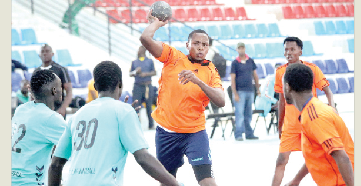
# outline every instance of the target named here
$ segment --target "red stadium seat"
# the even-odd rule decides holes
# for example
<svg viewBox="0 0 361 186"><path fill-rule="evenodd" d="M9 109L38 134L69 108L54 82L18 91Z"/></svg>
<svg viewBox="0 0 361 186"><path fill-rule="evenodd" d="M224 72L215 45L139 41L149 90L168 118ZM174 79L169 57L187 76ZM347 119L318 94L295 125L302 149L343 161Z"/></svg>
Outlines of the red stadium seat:
<svg viewBox="0 0 361 186"><path fill-rule="evenodd" d="M104 3L101 1L96 1L95 4L96 7L106 7L106 3Z"/></svg>
<svg viewBox="0 0 361 186"><path fill-rule="evenodd" d="M247 15L244 7L236 7L236 12L235 10L236 15L238 18L238 20L248 20L248 16Z"/></svg>
<svg viewBox="0 0 361 186"><path fill-rule="evenodd" d="M347 10L347 16L352 17L354 17L354 4L346 4Z"/></svg>
<svg viewBox="0 0 361 186"><path fill-rule="evenodd" d="M194 8L190 8L192 9L188 9L188 21L199 21L201 20L200 17L198 10Z"/></svg>
<svg viewBox="0 0 361 186"><path fill-rule="evenodd" d="M336 12L336 16L339 17L345 17L347 16L347 12L345 6L341 4L335 6Z"/></svg>
<svg viewBox="0 0 361 186"><path fill-rule="evenodd" d="M283 8L282 6L283 14L285 19L291 19L295 18L293 12L292 13L292 8L289 6L284 6Z"/></svg>
<svg viewBox="0 0 361 186"><path fill-rule="evenodd" d="M187 15L184 9L176 9L173 14L172 16L176 19L180 21L188 21Z"/></svg>
<svg viewBox="0 0 361 186"><path fill-rule="evenodd" d="M147 17L147 12L143 9L139 9L135 11L133 21L135 23L145 23L147 22L146 15Z"/></svg>
<svg viewBox="0 0 361 186"><path fill-rule="evenodd" d="M225 16L221 8L217 7L215 8L213 8L212 11L213 16L213 20L218 21L226 20L225 17Z"/></svg>
<svg viewBox="0 0 361 186"><path fill-rule="evenodd" d="M263 4L263 0L252 0L252 4Z"/></svg>
<svg viewBox="0 0 361 186"><path fill-rule="evenodd" d="M321 17L326 17L326 12L323 6L321 5L317 5L319 6L315 6L314 8L316 15L316 17L323 18Z"/></svg>
<svg viewBox="0 0 361 186"><path fill-rule="evenodd" d="M225 16L225 20L238 20L238 18L235 13L232 7L226 7L228 8L224 8Z"/></svg>
<svg viewBox="0 0 361 186"><path fill-rule="evenodd" d="M130 10L128 9L126 10L121 11L120 16L121 14L121 21L124 23L129 23L130 21Z"/></svg>
<svg viewBox="0 0 361 186"><path fill-rule="evenodd" d="M328 5L324 7L326 11L327 17L336 17L336 11L334 6L332 5Z"/></svg>
<svg viewBox="0 0 361 186"><path fill-rule="evenodd" d="M181 0L169 0L169 5L172 6L180 6L181 4Z"/></svg>
<svg viewBox="0 0 361 186"><path fill-rule="evenodd" d="M294 17L299 19L301 18L305 18L305 14L302 7L300 6L294 6L292 11L294 15Z"/></svg>
<svg viewBox="0 0 361 186"><path fill-rule="evenodd" d="M305 6L304 7L305 18L314 18L316 16L315 13L313 6L309 5Z"/></svg>
<svg viewBox="0 0 361 186"><path fill-rule="evenodd" d="M106 13L110 15L108 16L111 16L116 19L118 20L122 20L121 19L119 15L119 11L118 13L117 9L112 9L114 10L107 10ZM111 18L110 17L110 22L113 23L117 23L119 22L115 20Z"/></svg>
<svg viewBox="0 0 361 186"><path fill-rule="evenodd" d="M209 21L214 19L209 9L210 8L203 8L199 11L201 12L200 19L201 17L201 21Z"/></svg>
<svg viewBox="0 0 361 186"><path fill-rule="evenodd" d="M119 4L120 7L128 7L129 5L129 1L127 0L113 0L118 2L116 3Z"/></svg>

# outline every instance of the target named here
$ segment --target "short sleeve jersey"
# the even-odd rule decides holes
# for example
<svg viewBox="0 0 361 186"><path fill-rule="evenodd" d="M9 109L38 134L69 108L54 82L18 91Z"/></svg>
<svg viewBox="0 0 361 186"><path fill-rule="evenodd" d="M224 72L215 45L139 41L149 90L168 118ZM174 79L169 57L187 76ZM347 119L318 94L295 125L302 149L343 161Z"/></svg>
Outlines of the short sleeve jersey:
<svg viewBox="0 0 361 186"><path fill-rule="evenodd" d="M134 71L137 67L141 67L141 71L144 72L150 72L155 71L154 64L153 60L146 57L145 57L143 61L142 61L139 59L132 61L131 67L131 71ZM145 77L135 76L135 82L133 83L139 83L150 82L151 80L151 76L149 76Z"/></svg>
<svg viewBox="0 0 361 186"><path fill-rule="evenodd" d="M71 158L69 166L68 178L64 184L68 186L87 185L123 185L124 168L128 152L133 153L138 150L149 147L143 135L139 119L133 107L129 104L119 101L109 97L98 98L82 107L69 121L65 131L61 138L58 146L55 151L54 156L67 159Z"/></svg>
<svg viewBox="0 0 361 186"><path fill-rule="evenodd" d="M293 105L291 104L287 104L285 101L285 113L284 124L282 130L283 131L290 133L300 133L301 128L299 124L298 118L300 114L299 110ZM303 61L300 61L306 66L310 67L313 72L314 77L312 90L313 94L313 96L317 97L316 87L320 90L323 90L324 87L329 86L329 83L320 69L315 64ZM275 92L279 93L283 93L283 88L282 79L287 67L288 67L288 63L277 68L276 72L275 85Z"/></svg>
<svg viewBox="0 0 361 186"><path fill-rule="evenodd" d="M157 106L156 110L152 113L152 116L158 124L169 130L180 133L194 133L205 129L205 116L204 111L210 100L209 99L199 86L191 82L184 85L180 84L180 80L178 80L178 74L183 70L190 70L201 80L210 87L216 88L220 88L223 90L220 77L213 63L206 60L201 63L192 63L185 54L168 45L163 43L163 50L161 56L156 59L163 63L162 74L159 80L159 89Z"/></svg>
<svg viewBox="0 0 361 186"><path fill-rule="evenodd" d="M87 103L91 102L92 101L93 101L92 95L91 95L90 91L95 91L96 97L97 99L98 95L98 92L95 90L94 85L94 78L92 79L88 82L88 96L86 102Z"/></svg>
<svg viewBox="0 0 361 186"><path fill-rule="evenodd" d="M324 186L332 186L345 185L345 183L334 159L330 154L334 151L339 150L345 150L351 162L352 166L354 166L354 143L346 126L341 117L337 114L333 108L325 104L318 99L313 97L304 107L301 113L302 139L302 149L306 164L307 167L310 173L317 185Z"/></svg>
<svg viewBox="0 0 361 186"><path fill-rule="evenodd" d="M49 165L51 160L50 158L53 148L58 142L66 127L66 123L61 115L53 111L43 103L35 103L34 100L21 105L17 108L12 119L12 185L39 185L43 184L46 177Z"/></svg>

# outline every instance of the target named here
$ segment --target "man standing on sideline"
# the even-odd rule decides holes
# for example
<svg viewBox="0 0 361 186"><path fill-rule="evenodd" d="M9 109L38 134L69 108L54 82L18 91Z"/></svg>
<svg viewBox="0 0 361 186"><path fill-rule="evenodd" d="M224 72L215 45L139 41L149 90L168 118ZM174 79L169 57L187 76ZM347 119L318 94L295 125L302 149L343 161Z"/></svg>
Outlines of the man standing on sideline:
<svg viewBox="0 0 361 186"><path fill-rule="evenodd" d="M48 186L59 186L61 181L63 167L69 158L73 158L69 165L70 173L66 184L67 186L90 185L123 185L123 181L124 169L128 153L129 152L133 154L138 164L151 176L162 183L171 186L178 186L176 179L170 174L166 170L159 161L148 152L148 145L144 137L138 117L133 107L129 104L119 101L122 91L123 84L122 77L122 72L120 68L116 63L109 61L103 61L94 68L93 75L95 82L95 88L99 93L99 97L84 106L71 117L56 149L54 155L49 171Z"/></svg>
<svg viewBox="0 0 361 186"><path fill-rule="evenodd" d="M154 123L153 119L151 115L152 109L152 105L154 98L154 89L152 85L152 81L151 77L156 75L156 72L154 66L153 60L146 57L146 49L142 46L140 46L138 52L138 57L136 60L132 61L132 63L130 71L130 77L135 77L134 85L132 95L133 93L133 100L138 100L138 101L135 106L141 106L141 105L144 101L146 105L146 110L148 118L149 124L149 129L155 128L154 127ZM139 114L139 111L136 112Z"/></svg>
<svg viewBox="0 0 361 186"><path fill-rule="evenodd" d="M327 105L314 96L313 91L314 78L313 77L313 72L310 67L299 63L288 65L283 80L283 85L284 98L287 104L292 104L301 112L298 119L302 127L302 150L305 161L306 167L304 171L299 173L293 181L287 185L291 186L295 185L299 185L300 181L297 177L302 178L309 173L318 186L339 186L343 185L350 186L354 186L354 143L348 130L344 122L333 107Z"/></svg>
<svg viewBox="0 0 361 186"><path fill-rule="evenodd" d="M294 105L286 103L284 98L283 91L283 87L282 78L285 72L287 67L291 64L299 63L310 67L314 74L314 78L312 91L314 96L317 96L316 88L324 91L328 100L329 105L335 108L335 105L333 99L333 95L329 87L329 83L320 69L315 64L303 61L298 58L302 55L303 43L299 38L295 37L287 37L284 41L284 45L285 51L284 55L288 63L281 66L276 70L275 91L280 94L279 97L278 113L279 115L279 125L278 123L279 131L280 142L279 151L279 155L276 162L275 174L272 182L272 186L280 186L284 175L285 167L288 162L290 153L293 151L301 151L301 125L298 119L300 112ZM298 171L301 173L307 169L305 165ZM300 180L303 178L298 175L296 179Z"/></svg>
<svg viewBox="0 0 361 186"><path fill-rule="evenodd" d="M30 85L32 94L35 100L20 105L15 111L12 121L12 186L25 185L44 185L44 181L47 175L51 154L54 147L57 143L65 129L66 123L61 115L54 111L54 104L62 102L62 95L61 80L52 71L46 70L37 70L31 77Z"/></svg>
<svg viewBox="0 0 361 186"><path fill-rule="evenodd" d="M55 111L56 111L61 114L64 118L65 120L66 116L66 109L72 101L72 85L69 77L68 70L62 66L52 60L52 58L54 54L51 47L47 44L46 44L41 47L41 51L39 55L42 61L42 66L39 67L34 70L34 74L37 70L45 70L45 69L53 71L61 80L61 86L63 91L62 94L62 102L55 105ZM65 90L65 94L64 96L64 92Z"/></svg>
<svg viewBox="0 0 361 186"><path fill-rule="evenodd" d="M159 81L159 92L157 108L151 115L159 125L156 129L156 149L157 157L160 161L171 174L176 176L177 171L184 163L184 154L188 157L189 164L191 164L196 178L200 186L215 186L216 184L212 171L212 164L209 143L209 139L205 129L205 115L204 111L210 100L219 107L225 106L225 99L220 77L213 63L205 59L209 45L209 38L206 32L202 30L194 30L189 34L186 46L189 51L189 55L184 54L173 47L159 41L153 39L154 33L161 27L167 24L168 21L163 22L152 16L150 11L147 16L150 24L143 32L140 38L142 45L158 60L163 63L162 75Z"/></svg>
<svg viewBox="0 0 361 186"><path fill-rule="evenodd" d="M231 85L232 89L235 108L235 114L236 126L234 134L237 141L243 141L242 133L246 133L246 138L251 140L258 139L258 137L254 136L254 132L250 125L252 118L252 105L254 101L254 88L256 88L257 95L260 96L258 77L256 70L257 67L253 59L248 56L245 52L245 44L241 42L237 44L237 50L239 54L236 58L232 63L231 68ZM255 87L252 82L253 78L255 82Z"/></svg>

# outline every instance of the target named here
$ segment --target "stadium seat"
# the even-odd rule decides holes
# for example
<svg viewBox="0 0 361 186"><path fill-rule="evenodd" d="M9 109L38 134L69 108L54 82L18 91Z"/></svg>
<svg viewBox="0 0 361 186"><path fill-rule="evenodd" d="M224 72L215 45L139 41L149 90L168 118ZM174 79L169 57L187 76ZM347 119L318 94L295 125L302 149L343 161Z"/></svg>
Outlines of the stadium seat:
<svg viewBox="0 0 361 186"><path fill-rule="evenodd" d="M295 18L301 19L299 18L304 18L306 17L303 9L302 6L294 6L292 10L293 13Z"/></svg>
<svg viewBox="0 0 361 186"><path fill-rule="evenodd" d="M277 23L271 23L269 24L268 25L269 28L268 37L277 37L281 36L278 25Z"/></svg>
<svg viewBox="0 0 361 186"><path fill-rule="evenodd" d="M261 79L265 78L265 74L263 69L262 64L260 64L256 63L257 68L256 71L257 74L259 79Z"/></svg>
<svg viewBox="0 0 361 186"><path fill-rule="evenodd" d="M306 56L311 56L316 55L314 51L313 46L311 41L304 41L303 44L303 54L301 55Z"/></svg>
<svg viewBox="0 0 361 186"><path fill-rule="evenodd" d="M337 81L338 88L337 92L340 94L341 93L349 93L350 89L349 85L347 81L344 77L338 77L340 78L336 78L336 83Z"/></svg>
<svg viewBox="0 0 361 186"><path fill-rule="evenodd" d="M19 52L17 51L12 51L11 56L12 59L20 62L23 63L23 61Z"/></svg>
<svg viewBox="0 0 361 186"><path fill-rule="evenodd" d="M193 30L192 28L185 26L181 26L180 28L182 35L180 37L182 42L183 41L187 41L188 40L189 32L190 34Z"/></svg>
<svg viewBox="0 0 361 186"><path fill-rule="evenodd" d="M212 39L217 39L215 40L219 39L220 33L218 26L214 25L209 25L211 26L207 26L208 34Z"/></svg>
<svg viewBox="0 0 361 186"><path fill-rule="evenodd" d="M188 21L201 21L200 16L200 15L197 9L193 8L189 8L187 12L188 12Z"/></svg>
<svg viewBox="0 0 361 186"><path fill-rule="evenodd" d="M186 14L184 9L180 8L181 9L176 9L174 14L171 16L173 17L179 21L185 22L183 21L188 21L188 19L187 14Z"/></svg>
<svg viewBox="0 0 361 186"><path fill-rule="evenodd" d="M233 45L228 48L228 49L230 57L230 59L228 60L233 61L238 55L239 57L238 51L236 49L236 45Z"/></svg>
<svg viewBox="0 0 361 186"><path fill-rule="evenodd" d="M124 23L129 23L130 21L130 10L128 9L124 9L126 10L122 10L120 14L121 16L120 20Z"/></svg>
<svg viewBox="0 0 361 186"><path fill-rule="evenodd" d="M316 60L312 62L314 63L314 64L319 67L321 71L325 74L326 74L327 70L325 65L323 61L321 60Z"/></svg>
<svg viewBox="0 0 361 186"><path fill-rule="evenodd" d="M180 46L182 47L177 47L177 50L181 51L183 54L188 55L189 52L185 46Z"/></svg>
<svg viewBox="0 0 361 186"><path fill-rule="evenodd" d="M316 14L314 9L313 6L309 5L305 6L304 7L304 18L312 18L316 17Z"/></svg>
<svg viewBox="0 0 361 186"><path fill-rule="evenodd" d="M339 20L337 21L336 22L336 33L339 34L346 34L347 32L346 25L344 21L343 20Z"/></svg>
<svg viewBox="0 0 361 186"><path fill-rule="evenodd" d="M111 10L106 10L106 13L110 16L109 19L110 23L118 23L118 19L120 21L121 19L119 15L119 13L117 9L113 9Z"/></svg>
<svg viewBox="0 0 361 186"><path fill-rule="evenodd" d="M246 47L246 51L245 51L248 56L252 58L255 58L255 54L256 56L254 46L251 44L246 44L245 47Z"/></svg>
<svg viewBox="0 0 361 186"><path fill-rule="evenodd" d="M280 43L266 43L267 57L268 58L274 58L279 57L284 55L282 55L283 53L283 45ZM281 48L279 47L281 44Z"/></svg>
<svg viewBox="0 0 361 186"><path fill-rule="evenodd" d="M72 87L75 88L80 88L81 86L79 83L78 84L75 78L74 72L72 70L68 70L68 74L71 82L72 83Z"/></svg>
<svg viewBox="0 0 361 186"><path fill-rule="evenodd" d="M214 20L214 19L209 9L210 8L203 8L199 11L201 12L200 15L201 21L209 21Z"/></svg>
<svg viewBox="0 0 361 186"><path fill-rule="evenodd" d="M225 16L221 8L217 7L212 9L213 19L215 21L219 21L226 20L225 17Z"/></svg>
<svg viewBox="0 0 361 186"><path fill-rule="evenodd" d="M346 61L344 60L346 59L337 59L336 61L338 68L337 73L348 73L349 71L349 69Z"/></svg>
<svg viewBox="0 0 361 186"><path fill-rule="evenodd" d="M324 91L322 91L317 88L316 87L317 96L325 95Z"/></svg>
<svg viewBox="0 0 361 186"><path fill-rule="evenodd" d="M123 91L120 98L119 99L119 100L124 102L126 96L130 97L128 98L128 102L126 103L131 104L133 102L132 98L132 94L131 93L127 91Z"/></svg>
<svg viewBox="0 0 361 186"><path fill-rule="evenodd" d="M165 41L169 40L168 32L166 31L169 30L164 27L161 27L155 32L154 37L156 40Z"/></svg>
<svg viewBox="0 0 361 186"><path fill-rule="evenodd" d="M238 20L248 20L248 17L244 7L236 7L236 12L235 10L236 15L238 18Z"/></svg>
<svg viewBox="0 0 361 186"><path fill-rule="evenodd" d="M58 59L58 63L63 66L81 66L81 64L77 64L73 63L70 53L68 50L69 49L63 49L61 50L56 50L57 57Z"/></svg>
<svg viewBox="0 0 361 186"><path fill-rule="evenodd" d="M16 72L12 72L11 75L11 79L12 91L16 92L21 88L21 84L22 78L20 74Z"/></svg>
<svg viewBox="0 0 361 186"><path fill-rule="evenodd" d="M38 54L35 50L30 50L32 51L23 51L24 61L25 65L29 68L33 68L41 66L42 63L40 58Z"/></svg>
<svg viewBox="0 0 361 186"><path fill-rule="evenodd" d="M143 9L139 9L137 10L136 10L134 14L136 16L134 17L133 18L134 23L146 23L148 22L146 18L147 12Z"/></svg>
<svg viewBox="0 0 361 186"><path fill-rule="evenodd" d="M232 37L232 39L235 39L246 38L245 29L243 24L234 24L232 25L234 34Z"/></svg>
<svg viewBox="0 0 361 186"><path fill-rule="evenodd" d="M346 20L347 29L347 33L350 34L354 34L354 20L348 20L347 22Z"/></svg>
<svg viewBox="0 0 361 186"><path fill-rule="evenodd" d="M224 78L222 78L222 81L230 81L231 66L232 65L227 65L226 68L226 73Z"/></svg>
<svg viewBox="0 0 361 186"><path fill-rule="evenodd" d="M251 23L248 24L244 24L245 32L247 38L255 38L257 35L256 36L257 32L255 25Z"/></svg>
<svg viewBox="0 0 361 186"><path fill-rule="evenodd" d="M207 28L203 25L198 25L193 27L195 30L200 29L205 31L208 32Z"/></svg>
<svg viewBox="0 0 361 186"><path fill-rule="evenodd" d="M350 88L349 92L353 93L354 91L354 77L350 77L348 78L349 82Z"/></svg>
<svg viewBox="0 0 361 186"><path fill-rule="evenodd" d="M283 14L285 19L294 19L295 17L292 11L292 8L289 6L285 6L283 7L282 8Z"/></svg>
<svg viewBox="0 0 361 186"><path fill-rule="evenodd" d="M89 80L92 79L92 72L91 74L90 70L86 69L82 70L77 70L79 83L83 89L84 88L87 87Z"/></svg>
<svg viewBox="0 0 361 186"><path fill-rule="evenodd" d="M347 16L350 17L354 17L354 4L351 3L346 5L347 9Z"/></svg>
<svg viewBox="0 0 361 186"><path fill-rule="evenodd" d="M314 7L316 17L321 18L326 17L326 12L323 6L322 5L318 5Z"/></svg>
<svg viewBox="0 0 361 186"><path fill-rule="evenodd" d="M330 59L331 60L325 60L324 63L325 61L326 73L324 74L333 74L337 73L337 69L336 64L334 60Z"/></svg>
<svg viewBox="0 0 361 186"><path fill-rule="evenodd" d="M274 69L273 65L272 65L269 63L265 63L264 66L266 70L266 74L268 75L273 74L275 73L275 69Z"/></svg>
<svg viewBox="0 0 361 186"><path fill-rule="evenodd" d="M342 4L337 4L339 5L335 5L336 13L336 17L345 17L347 16L347 12L345 6Z"/></svg>
<svg viewBox="0 0 361 186"><path fill-rule="evenodd" d="M335 7L331 4L328 5L324 7L326 11L327 17L336 17L336 12Z"/></svg>
<svg viewBox="0 0 361 186"><path fill-rule="evenodd" d="M354 53L354 39L349 39L347 40L348 44L349 52L352 53Z"/></svg>
<svg viewBox="0 0 361 186"><path fill-rule="evenodd" d="M224 8L225 16L225 20L238 20L238 17L237 17L235 12L232 7L226 7L228 8Z"/></svg>
<svg viewBox="0 0 361 186"><path fill-rule="evenodd" d="M177 26L171 25L170 30L171 33L170 33L172 41L182 41L183 39L183 29L181 29Z"/></svg>
<svg viewBox="0 0 361 186"><path fill-rule="evenodd" d="M336 83L334 80L335 79L330 78L326 79L328 80L330 84L329 87L331 90L333 94L337 94L338 93L337 89L338 90Z"/></svg>
<svg viewBox="0 0 361 186"><path fill-rule="evenodd" d="M233 31L231 26L228 24L224 25L220 25L220 29L219 29L221 34L220 34L219 38L222 39L231 39L233 35Z"/></svg>
<svg viewBox="0 0 361 186"><path fill-rule="evenodd" d="M322 21L315 21L314 24L315 30L315 34L318 35L326 35L326 32Z"/></svg>
<svg viewBox="0 0 361 186"><path fill-rule="evenodd" d="M260 24L256 24L257 30L258 35L256 36L261 37L267 37L269 33L269 30L266 24L262 23Z"/></svg>
<svg viewBox="0 0 361 186"><path fill-rule="evenodd" d="M328 34L332 35L336 34L336 29L335 25L333 21L327 21L325 22L326 34Z"/></svg>
<svg viewBox="0 0 361 186"><path fill-rule="evenodd" d="M22 41L26 44L38 44L37 37L36 39L35 31L32 29L21 29Z"/></svg>
<svg viewBox="0 0 361 186"><path fill-rule="evenodd" d="M21 45L22 43L20 39L20 36L17 30L16 29L12 29L11 36L11 41L12 45Z"/></svg>
<svg viewBox="0 0 361 186"><path fill-rule="evenodd" d="M26 80L30 81L32 76L32 73L25 71L24 72L24 76Z"/></svg>
<svg viewBox="0 0 361 186"><path fill-rule="evenodd" d="M254 44L255 55L254 58L257 59L266 58L267 56L267 51L265 46L264 43L256 43L258 44Z"/></svg>

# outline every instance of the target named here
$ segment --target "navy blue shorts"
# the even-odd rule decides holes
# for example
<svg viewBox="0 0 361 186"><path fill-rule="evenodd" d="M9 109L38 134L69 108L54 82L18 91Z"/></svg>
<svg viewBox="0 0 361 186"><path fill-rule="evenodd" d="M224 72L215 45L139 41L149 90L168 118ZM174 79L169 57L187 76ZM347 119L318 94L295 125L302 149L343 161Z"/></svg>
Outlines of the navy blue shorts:
<svg viewBox="0 0 361 186"><path fill-rule="evenodd" d="M208 135L205 130L200 131L196 133L170 133L159 127L156 127L156 136L155 140L156 144L156 154L158 159L168 171L173 171L181 167L184 163L184 155L186 155L190 164L193 166L197 165L212 164L211 156L210 152Z"/></svg>

